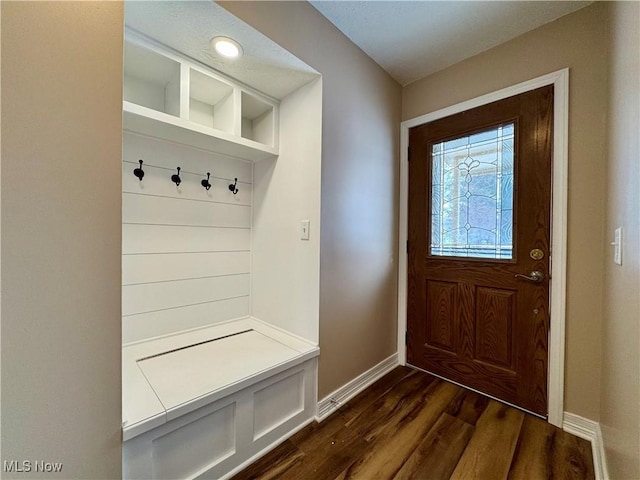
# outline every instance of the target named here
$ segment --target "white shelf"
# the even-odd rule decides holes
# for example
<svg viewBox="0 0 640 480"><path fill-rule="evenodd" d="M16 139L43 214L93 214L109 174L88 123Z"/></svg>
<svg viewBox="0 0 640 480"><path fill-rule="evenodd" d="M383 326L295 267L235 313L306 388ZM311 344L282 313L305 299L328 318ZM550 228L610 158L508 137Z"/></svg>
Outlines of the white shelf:
<svg viewBox="0 0 640 480"><path fill-rule="evenodd" d="M125 47L125 62L123 116L123 125L125 130L192 146L245 160L257 161L278 155L278 102L236 83L231 79L138 36L127 32Z"/></svg>
<svg viewBox="0 0 640 480"><path fill-rule="evenodd" d="M124 102L123 115L123 130L163 139L225 155L255 162L268 158L272 158L278 155L277 149L218 130L193 123L189 121L158 112L129 102Z"/></svg>
<svg viewBox="0 0 640 480"><path fill-rule="evenodd" d="M124 100L133 103L146 107L155 111L168 114L176 117L180 116L180 63L138 45L126 42L124 52L124 83L123 94Z"/></svg>
<svg viewBox="0 0 640 480"><path fill-rule="evenodd" d="M194 69L190 69L189 108L189 120L204 126L233 134L235 121L234 116L235 112L234 105L234 88L230 85Z"/></svg>
<svg viewBox="0 0 640 480"><path fill-rule="evenodd" d="M263 144L274 145L274 107L258 98L243 91L241 97L241 136L246 139L252 140Z"/></svg>

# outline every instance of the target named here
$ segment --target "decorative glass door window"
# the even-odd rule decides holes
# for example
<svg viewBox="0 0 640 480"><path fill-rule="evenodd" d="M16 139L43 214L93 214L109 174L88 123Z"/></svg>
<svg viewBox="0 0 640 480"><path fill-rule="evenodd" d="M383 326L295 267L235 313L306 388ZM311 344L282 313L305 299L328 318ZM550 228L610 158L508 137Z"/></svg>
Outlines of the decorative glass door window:
<svg viewBox="0 0 640 480"><path fill-rule="evenodd" d="M432 145L431 192L431 220L430 255L474 258L513 259L513 237L514 133L514 122L490 129Z"/></svg>

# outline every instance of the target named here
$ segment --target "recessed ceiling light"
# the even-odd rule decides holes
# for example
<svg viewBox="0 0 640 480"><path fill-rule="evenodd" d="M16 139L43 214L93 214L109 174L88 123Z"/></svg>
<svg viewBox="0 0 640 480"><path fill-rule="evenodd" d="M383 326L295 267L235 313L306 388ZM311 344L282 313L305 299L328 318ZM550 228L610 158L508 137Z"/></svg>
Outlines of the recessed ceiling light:
<svg viewBox="0 0 640 480"><path fill-rule="evenodd" d="M211 44L218 54L228 58L237 58L241 56L243 52L242 48L239 43L232 39L227 37L215 37L211 39Z"/></svg>

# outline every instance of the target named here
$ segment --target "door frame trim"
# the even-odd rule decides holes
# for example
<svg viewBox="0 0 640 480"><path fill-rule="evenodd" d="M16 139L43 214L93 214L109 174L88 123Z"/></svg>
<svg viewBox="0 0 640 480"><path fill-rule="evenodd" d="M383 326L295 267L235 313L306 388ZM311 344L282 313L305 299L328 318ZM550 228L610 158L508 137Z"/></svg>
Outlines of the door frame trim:
<svg viewBox="0 0 640 480"><path fill-rule="evenodd" d="M406 353L405 336L407 325L407 256L406 246L408 233L408 161L409 129L441 118L548 85L554 85L554 116L552 176L551 241L552 256L550 290L550 318L548 377L548 422L562 429L564 404L565 325L566 317L567 216L568 168L568 131L569 69L565 68L548 74L441 109L401 122L399 229L398 274L398 319L397 340L398 358L401 365L406 365Z"/></svg>

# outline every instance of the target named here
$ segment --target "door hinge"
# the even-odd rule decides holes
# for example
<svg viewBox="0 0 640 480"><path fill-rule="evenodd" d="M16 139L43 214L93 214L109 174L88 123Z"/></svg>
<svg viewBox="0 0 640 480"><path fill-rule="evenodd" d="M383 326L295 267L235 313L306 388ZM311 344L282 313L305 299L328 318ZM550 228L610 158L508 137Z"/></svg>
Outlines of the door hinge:
<svg viewBox="0 0 640 480"><path fill-rule="evenodd" d="M408 345L408 331L405 331L405 345Z"/></svg>
<svg viewBox="0 0 640 480"><path fill-rule="evenodd" d="M407 162L410 162L410 149L408 146L407 153Z"/></svg>
<svg viewBox="0 0 640 480"><path fill-rule="evenodd" d="M407 239L406 244L406 252L408 255L409 251L409 242Z"/></svg>

